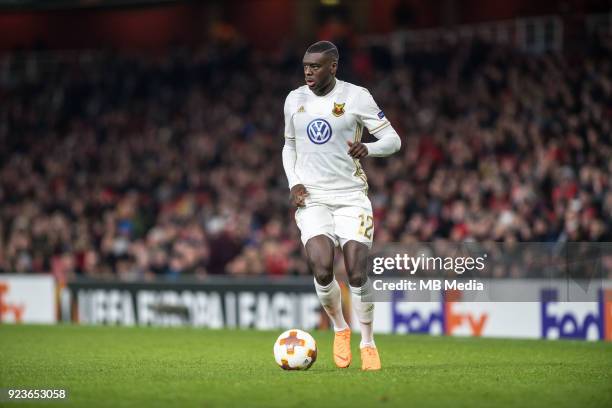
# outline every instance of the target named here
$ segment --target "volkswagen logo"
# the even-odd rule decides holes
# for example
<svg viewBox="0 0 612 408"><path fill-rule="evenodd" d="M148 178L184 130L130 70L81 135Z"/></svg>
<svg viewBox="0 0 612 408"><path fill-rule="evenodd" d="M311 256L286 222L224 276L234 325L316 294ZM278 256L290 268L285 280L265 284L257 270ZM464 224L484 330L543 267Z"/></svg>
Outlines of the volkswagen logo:
<svg viewBox="0 0 612 408"><path fill-rule="evenodd" d="M307 133L309 138L313 143L318 144L323 144L329 141L332 135L332 129L330 125L326 120L322 119L314 119L308 124L307 129Z"/></svg>

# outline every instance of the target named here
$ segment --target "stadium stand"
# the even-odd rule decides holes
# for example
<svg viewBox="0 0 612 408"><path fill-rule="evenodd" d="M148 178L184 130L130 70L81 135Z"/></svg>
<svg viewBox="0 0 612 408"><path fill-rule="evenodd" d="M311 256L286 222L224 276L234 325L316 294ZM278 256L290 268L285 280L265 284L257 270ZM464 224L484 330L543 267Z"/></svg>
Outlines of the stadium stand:
<svg viewBox="0 0 612 408"><path fill-rule="evenodd" d="M0 58L0 271L24 273L50 271L62 281L75 276L132 281L158 277L203 277L209 274L252 275L307 274L281 163L283 100L288 91L302 84L300 60L302 51L285 48L266 55L239 42L232 47L207 44L197 48L183 48L166 55L125 55L109 51L58 51L10 53ZM580 53L549 52L536 55L478 40L413 44L393 59L389 48L378 46L343 50L339 77L368 87L404 140L401 152L387 160L365 159L376 222L377 242L456 241L612 241L612 43L609 37L599 35Z"/></svg>

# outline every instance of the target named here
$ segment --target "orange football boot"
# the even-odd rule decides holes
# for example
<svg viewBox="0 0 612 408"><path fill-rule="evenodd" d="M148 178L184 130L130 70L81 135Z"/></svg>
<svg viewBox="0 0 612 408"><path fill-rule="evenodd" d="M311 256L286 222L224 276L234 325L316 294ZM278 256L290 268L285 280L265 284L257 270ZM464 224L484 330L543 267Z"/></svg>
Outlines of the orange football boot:
<svg viewBox="0 0 612 408"><path fill-rule="evenodd" d="M341 331L335 333L333 348L334 357L334 361L337 367L342 368L346 368L350 365L352 357L351 353L350 342L351 336L351 332L350 327Z"/></svg>
<svg viewBox="0 0 612 408"><path fill-rule="evenodd" d="M381 370L381 365L380 358L376 347L367 346L361 349L362 370L367 371Z"/></svg>

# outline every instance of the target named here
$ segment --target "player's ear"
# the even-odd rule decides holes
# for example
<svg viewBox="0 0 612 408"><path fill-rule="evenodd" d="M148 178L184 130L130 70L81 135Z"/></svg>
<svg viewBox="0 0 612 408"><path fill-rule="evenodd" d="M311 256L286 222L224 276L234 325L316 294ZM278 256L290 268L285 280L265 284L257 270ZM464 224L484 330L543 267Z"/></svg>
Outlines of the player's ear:
<svg viewBox="0 0 612 408"><path fill-rule="evenodd" d="M337 70L337 65L338 65L336 60L332 60L331 63L330 68L332 76L333 75L335 75Z"/></svg>

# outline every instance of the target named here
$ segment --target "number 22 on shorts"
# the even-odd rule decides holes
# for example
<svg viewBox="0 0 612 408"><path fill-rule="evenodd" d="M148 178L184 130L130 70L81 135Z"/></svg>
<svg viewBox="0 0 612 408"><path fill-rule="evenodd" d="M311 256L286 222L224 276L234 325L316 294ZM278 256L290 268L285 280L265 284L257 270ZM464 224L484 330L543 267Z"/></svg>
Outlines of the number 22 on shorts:
<svg viewBox="0 0 612 408"><path fill-rule="evenodd" d="M359 216L360 220L360 225L358 233L360 235L362 235L368 239L372 239L373 219L373 217L369 215L364 214L360 214Z"/></svg>

